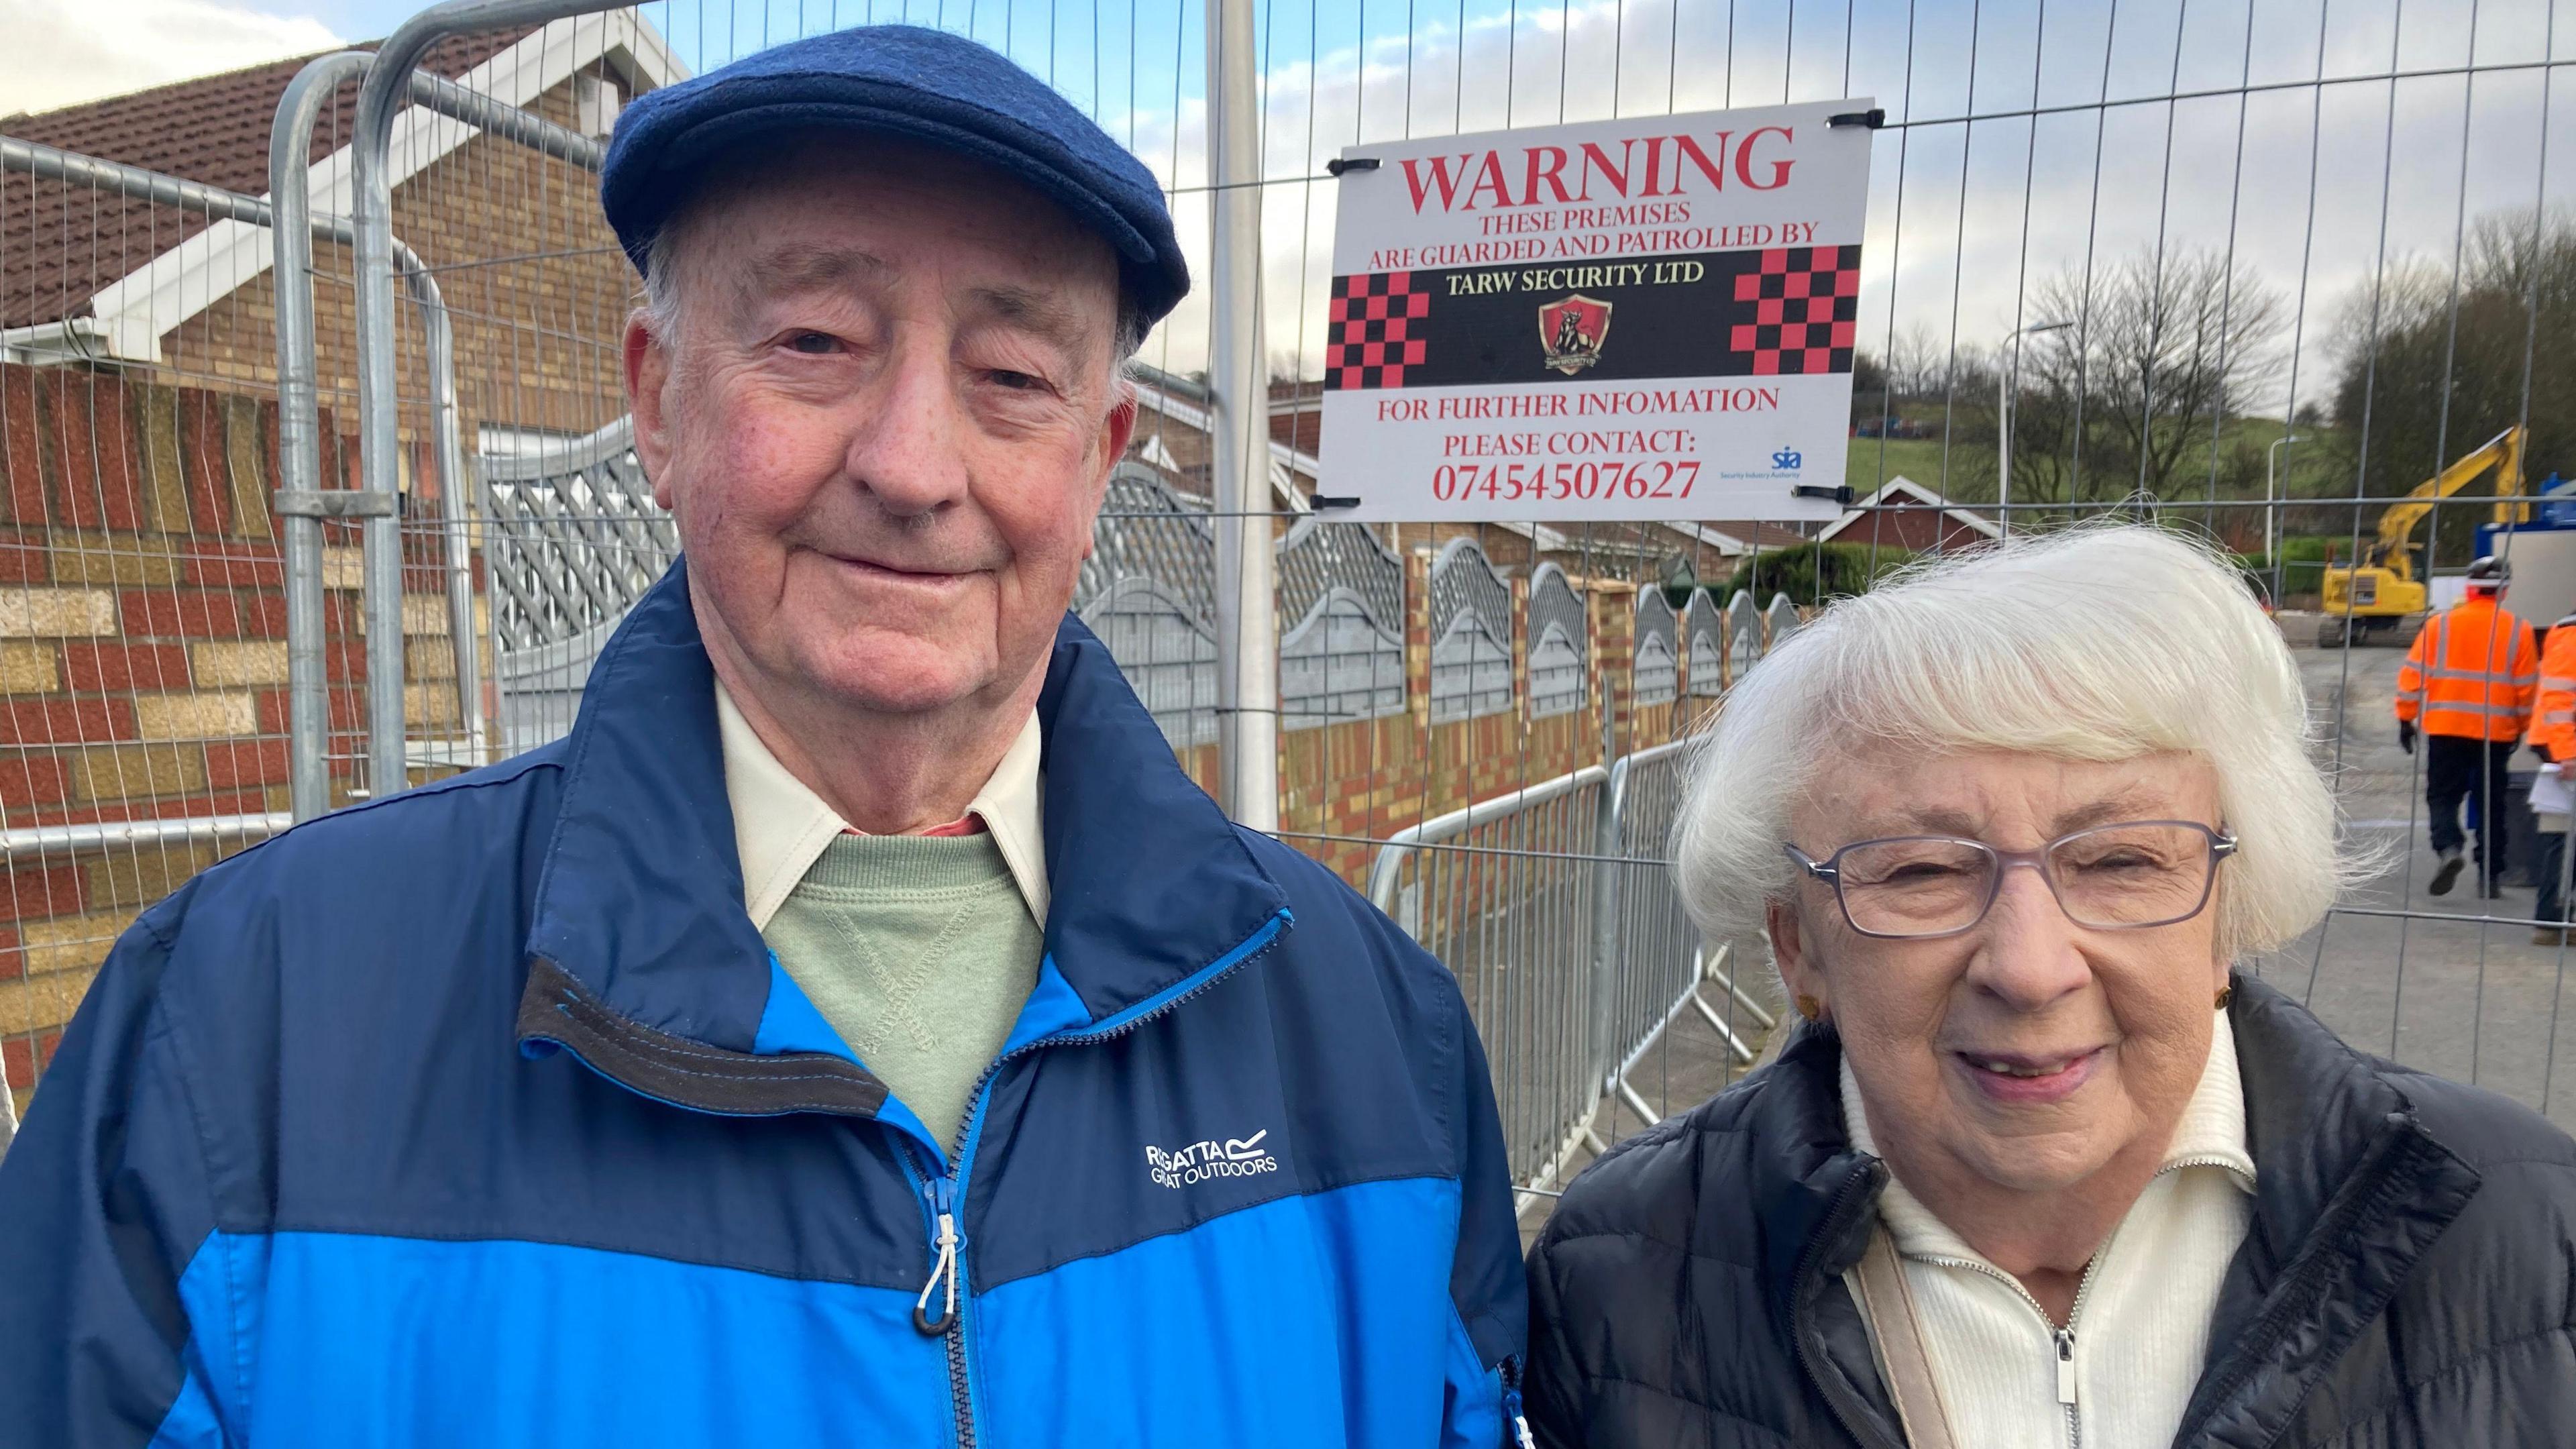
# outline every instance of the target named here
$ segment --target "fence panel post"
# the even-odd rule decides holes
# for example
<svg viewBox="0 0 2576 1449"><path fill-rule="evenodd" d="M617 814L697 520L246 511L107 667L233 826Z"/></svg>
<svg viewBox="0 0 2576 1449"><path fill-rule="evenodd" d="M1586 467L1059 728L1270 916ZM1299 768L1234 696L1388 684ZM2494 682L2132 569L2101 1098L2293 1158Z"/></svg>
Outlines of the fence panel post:
<svg viewBox="0 0 2576 1449"><path fill-rule="evenodd" d="M276 510L282 518L288 650L290 811L297 821L311 818L329 809L329 704L325 628L318 374L311 281L313 245L308 175L311 136L321 109L344 81L364 73L373 58L360 51L316 57L288 84L272 128L269 171L275 223L271 228L278 365L279 495Z"/></svg>
<svg viewBox="0 0 2576 1449"><path fill-rule="evenodd" d="M1278 824L1278 678L1267 395L1262 342L1260 247L1261 206L1258 98L1252 0L1208 0L1206 10L1213 229L1211 356L1213 480L1216 509L1220 751L1224 805L1235 820L1254 829L1275 830Z"/></svg>

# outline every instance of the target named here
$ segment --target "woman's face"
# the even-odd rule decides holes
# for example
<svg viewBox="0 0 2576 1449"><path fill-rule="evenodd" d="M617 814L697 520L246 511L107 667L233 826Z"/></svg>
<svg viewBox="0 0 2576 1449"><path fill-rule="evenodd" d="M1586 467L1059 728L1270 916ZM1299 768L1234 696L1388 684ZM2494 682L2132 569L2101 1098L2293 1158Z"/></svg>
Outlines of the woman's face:
<svg viewBox="0 0 2576 1449"><path fill-rule="evenodd" d="M2214 907L2173 925L2107 932L2071 921L2036 870L2008 868L1989 912L1966 933L1937 939L1878 939L1853 932L1828 885L1802 876L1790 901L1772 905L1769 930L1791 990L1818 999L1839 1031L1878 1145L1889 1150L1901 1176L1967 1174L2018 1192L2050 1192L2078 1185L2126 1149L2161 1155L2203 1070L2226 965L2217 949ZM2007 851L2029 851L2073 830L2130 820L2180 820L2221 828L2215 774L2201 758L2173 752L2106 764L1985 751L1933 757L1879 746L1840 754L1792 813L1790 841L1818 861L1855 840L1923 834L1967 837Z"/></svg>

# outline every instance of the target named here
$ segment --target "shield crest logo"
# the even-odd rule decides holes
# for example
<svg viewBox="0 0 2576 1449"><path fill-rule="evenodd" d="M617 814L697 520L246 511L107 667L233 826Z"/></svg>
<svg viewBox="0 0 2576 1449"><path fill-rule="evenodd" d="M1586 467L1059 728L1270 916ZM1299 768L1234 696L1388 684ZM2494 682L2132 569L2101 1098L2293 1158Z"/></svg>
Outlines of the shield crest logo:
<svg viewBox="0 0 2576 1449"><path fill-rule="evenodd" d="M1613 311L1611 303L1575 294L1541 306L1537 311L1544 365L1570 377L1599 361Z"/></svg>

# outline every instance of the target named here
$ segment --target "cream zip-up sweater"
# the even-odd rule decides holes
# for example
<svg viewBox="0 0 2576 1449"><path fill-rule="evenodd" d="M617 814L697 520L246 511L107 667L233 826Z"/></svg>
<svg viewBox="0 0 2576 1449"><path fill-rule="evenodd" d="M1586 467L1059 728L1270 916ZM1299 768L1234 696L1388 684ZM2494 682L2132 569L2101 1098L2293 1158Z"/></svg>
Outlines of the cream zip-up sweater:
<svg viewBox="0 0 2576 1449"><path fill-rule="evenodd" d="M1931 1368L1949 1408L1955 1441L1966 1449L2160 1449L2171 1444L2206 1359L2210 1322L2228 1266L2250 1228L2255 1167L2247 1150L2243 1097L2231 1031L2223 1011L2217 1017L2207 1064L2158 1172L2095 1254L2065 1330L2058 1329L2017 1281L1982 1257L1891 1176L1879 1206L1913 1295ZM1857 1150L1878 1154L1849 1063L1840 1070L1846 1128Z"/></svg>

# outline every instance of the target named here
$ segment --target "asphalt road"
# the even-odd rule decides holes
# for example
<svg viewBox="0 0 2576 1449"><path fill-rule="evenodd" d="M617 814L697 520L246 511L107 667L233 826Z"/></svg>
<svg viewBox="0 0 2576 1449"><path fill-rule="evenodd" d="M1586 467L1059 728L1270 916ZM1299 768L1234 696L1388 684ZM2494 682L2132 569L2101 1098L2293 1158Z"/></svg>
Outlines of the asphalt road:
<svg viewBox="0 0 2576 1449"><path fill-rule="evenodd" d="M2318 759L2330 772L2353 846L2378 855L2378 868L2316 931L2255 967L2268 979L2301 997L2353 1045L2410 1065L2489 1087L2545 1111L2563 1126L2576 1126L2576 1082L2560 1065L2576 1070L2576 1004L2566 990L2576 950L2532 943L2533 890L2508 884L2503 900L2482 901L2465 885L2440 898L2424 890L2433 866L2422 794L2421 758L2403 753L2396 742L2393 701L2402 647L2367 647L2348 650L2295 649L2319 724Z"/></svg>

